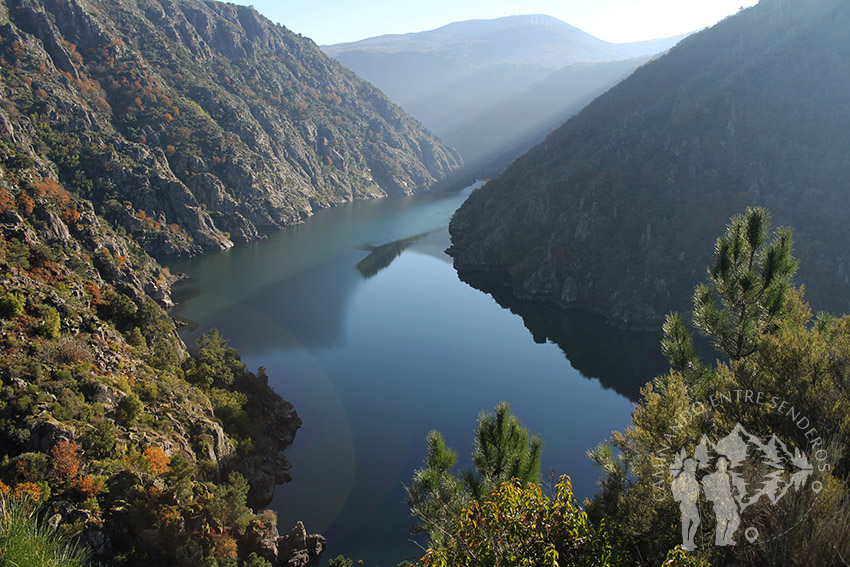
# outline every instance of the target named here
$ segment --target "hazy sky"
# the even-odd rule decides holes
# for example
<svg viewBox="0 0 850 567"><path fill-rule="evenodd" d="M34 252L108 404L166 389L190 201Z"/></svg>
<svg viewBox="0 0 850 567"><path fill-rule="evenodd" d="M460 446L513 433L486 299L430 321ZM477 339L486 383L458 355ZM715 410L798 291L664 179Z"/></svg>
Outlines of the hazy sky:
<svg viewBox="0 0 850 567"><path fill-rule="evenodd" d="M741 8L757 4L756 0L428 0L236 0L240 4L251 4L266 17L310 38L322 45L356 40L389 33L403 33L433 29L452 22L473 19L488 19L517 14L545 14L562 20L602 39L618 43L673 36L710 26Z"/></svg>

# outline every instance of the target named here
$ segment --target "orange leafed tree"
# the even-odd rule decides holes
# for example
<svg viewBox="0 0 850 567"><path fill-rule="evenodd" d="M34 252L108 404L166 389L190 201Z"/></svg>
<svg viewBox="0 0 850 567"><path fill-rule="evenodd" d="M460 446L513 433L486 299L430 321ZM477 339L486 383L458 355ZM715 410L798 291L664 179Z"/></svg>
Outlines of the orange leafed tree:
<svg viewBox="0 0 850 567"><path fill-rule="evenodd" d="M80 476L76 483L76 488L84 498L89 498L97 495L101 493L104 487L104 482L101 480L90 475Z"/></svg>
<svg viewBox="0 0 850 567"><path fill-rule="evenodd" d="M81 216L80 212L75 209L66 209L62 214L62 219L65 223L69 225L73 225L77 223Z"/></svg>
<svg viewBox="0 0 850 567"><path fill-rule="evenodd" d="M19 212L23 214L26 217L30 216L34 209L35 204L32 198L23 190L17 197L17 203Z"/></svg>
<svg viewBox="0 0 850 567"><path fill-rule="evenodd" d="M170 463L170 458L166 456L161 448L154 446L145 449L143 453L144 458L148 466L153 473L158 475L167 471Z"/></svg>
<svg viewBox="0 0 850 567"><path fill-rule="evenodd" d="M34 187L34 193L38 198L47 197L62 205L68 205L70 202L70 193L61 187L55 179L49 177L44 179Z"/></svg>
<svg viewBox="0 0 850 567"><path fill-rule="evenodd" d="M81 458L77 442L72 440L68 441L63 439L58 441L50 452L53 473L60 482L69 483L75 480L79 476L81 463Z"/></svg>
<svg viewBox="0 0 850 567"><path fill-rule="evenodd" d="M0 213L4 213L8 211L13 210L15 207L14 201L10 193L4 188L0 188Z"/></svg>

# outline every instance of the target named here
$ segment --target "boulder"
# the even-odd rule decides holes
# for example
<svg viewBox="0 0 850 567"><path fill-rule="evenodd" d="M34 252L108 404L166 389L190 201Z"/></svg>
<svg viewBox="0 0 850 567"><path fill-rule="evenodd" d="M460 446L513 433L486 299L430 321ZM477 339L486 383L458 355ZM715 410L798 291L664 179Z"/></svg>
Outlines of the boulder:
<svg viewBox="0 0 850 567"><path fill-rule="evenodd" d="M278 556L277 565L292 567L300 567L318 559L324 550L326 541L323 536L316 534L308 535L303 523L298 521L289 534L278 538Z"/></svg>

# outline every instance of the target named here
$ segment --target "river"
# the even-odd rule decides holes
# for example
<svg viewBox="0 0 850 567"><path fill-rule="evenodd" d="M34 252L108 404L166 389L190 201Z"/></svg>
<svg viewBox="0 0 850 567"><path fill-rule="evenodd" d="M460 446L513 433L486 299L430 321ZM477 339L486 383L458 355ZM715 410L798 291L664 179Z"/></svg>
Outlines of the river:
<svg viewBox="0 0 850 567"><path fill-rule="evenodd" d="M425 436L436 428L459 453L461 469L469 466L477 414L505 400L530 431L544 438L543 475L570 474L579 499L593 495L598 474L586 457L586 451L628 424L638 386L661 367L657 337L613 332L585 317L553 314L541 307L500 302L460 281L444 251L449 245L447 222L473 188L462 191L356 203L318 212L305 223L270 235L268 239L169 264L171 269L191 276L175 288L176 315L196 323L181 332L190 347L199 335L216 326L252 369L265 366L274 389L293 403L304 423L287 455L292 463L293 481L278 488L271 507L278 512L282 531L302 519L309 532L323 533L330 541L322 563L339 554L362 560L367 567L389 567L422 554L406 532L410 521L403 488L425 456Z"/></svg>

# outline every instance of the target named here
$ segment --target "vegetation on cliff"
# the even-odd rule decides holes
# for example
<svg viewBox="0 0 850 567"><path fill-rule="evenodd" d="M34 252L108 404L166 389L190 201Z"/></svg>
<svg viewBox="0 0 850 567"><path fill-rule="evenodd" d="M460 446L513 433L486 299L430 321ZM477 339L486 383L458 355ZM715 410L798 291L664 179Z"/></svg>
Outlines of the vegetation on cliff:
<svg viewBox="0 0 850 567"><path fill-rule="evenodd" d="M190 356L165 311L174 277L147 254L185 255L259 238L262 232L300 221L318 207L432 188L459 164L459 158L376 90L325 56L312 42L264 19L252 8L197 0L155 1L3 0L0 4L0 423L0 499L4 511L25 510L31 528L72 538L111 565L264 565L313 560L323 549L322 536L308 536L299 523L288 536L278 534L273 512L253 513L270 502L275 486L289 479L285 450L301 423L291 406L269 388L263 368L253 374L216 331L204 336Z"/></svg>
<svg viewBox="0 0 850 567"><path fill-rule="evenodd" d="M698 331L712 341L722 359L712 366L700 360L680 315L668 315L663 346L673 368L645 386L630 427L590 453L604 472L601 489L589 507L590 517L610 521L628 548L650 566L682 540L680 506L669 489L676 473L674 452L679 449L703 463L711 459L712 446L707 440L718 441L742 428L752 437L799 451L792 459L804 472L795 479L777 471L788 461L762 462L758 451L745 453L743 492L760 496L740 502L745 523L734 538L738 545L713 547L716 509L710 507L707 493L700 497L700 515L693 538L702 544L696 555L716 565L839 565L850 553L850 512L847 483L850 400L847 387L850 316L812 315L801 290L787 285L794 266L788 231L779 230L768 244L765 212L755 209L735 219L717 243L715 261L709 273L709 283L698 286L694 297L693 322ZM775 501L763 495L788 483ZM699 452L708 444L708 454Z"/></svg>
<svg viewBox="0 0 850 567"><path fill-rule="evenodd" d="M796 227L801 254L800 276L807 282L807 295L816 307L843 313L847 308L850 237L841 211L848 210L850 171L845 156L850 146L850 109L847 96L850 84L844 53L850 42L850 6L838 0L766 0L686 39L600 97L468 199L454 217L451 228L456 266L462 276L489 277L510 287L518 297L597 311L618 327L655 328L668 310L686 310L686 301L712 255L711 243L728 218L748 206L766 206L779 223Z"/></svg>
<svg viewBox="0 0 850 567"><path fill-rule="evenodd" d="M258 238L261 232L298 222L314 209L352 200L414 192L434 185L460 163L458 157L372 87L326 56L310 41L264 19L253 8L198 0L113 2L66 0L4 0L0 5L0 94L0 151L13 159L29 159L50 170L65 188L93 202L96 211L125 228L147 251L160 255L191 254Z"/></svg>
<svg viewBox="0 0 850 567"><path fill-rule="evenodd" d="M262 370L252 374L216 332L203 337L194 356L188 354L163 306L170 305L169 289L173 276L159 266L125 230L98 216L91 202L58 181L52 165L30 146L5 143L0 154L0 444L0 495L5 513L20 510L30 501L40 512L26 512L42 525L41 532L73 536L97 558L115 565L148 565L155 562L178 565L233 564L253 552L260 554L253 564L278 553L259 544L277 537L274 514L255 515L251 508L267 504L275 485L287 480L288 464L282 454L301 423L292 407L269 388Z"/></svg>

